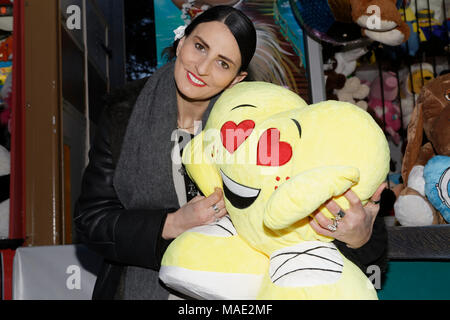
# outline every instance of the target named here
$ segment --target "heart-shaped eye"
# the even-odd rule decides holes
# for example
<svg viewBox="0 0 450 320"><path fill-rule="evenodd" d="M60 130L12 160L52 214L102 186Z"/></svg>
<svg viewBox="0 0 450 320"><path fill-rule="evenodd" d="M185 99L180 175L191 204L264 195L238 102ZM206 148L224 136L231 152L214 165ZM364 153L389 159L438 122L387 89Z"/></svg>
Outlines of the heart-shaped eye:
<svg viewBox="0 0 450 320"><path fill-rule="evenodd" d="M287 163L291 159L292 155L292 148L290 144L286 142L280 142L280 131L275 128L270 128L262 134L260 138L258 143L257 156L257 165L266 166L281 166Z"/></svg>
<svg viewBox="0 0 450 320"><path fill-rule="evenodd" d="M224 124L221 129L221 137L223 145L231 154L235 152L240 145L247 139L252 132L255 126L254 121L250 120L245 120L237 125L233 121L229 121Z"/></svg>

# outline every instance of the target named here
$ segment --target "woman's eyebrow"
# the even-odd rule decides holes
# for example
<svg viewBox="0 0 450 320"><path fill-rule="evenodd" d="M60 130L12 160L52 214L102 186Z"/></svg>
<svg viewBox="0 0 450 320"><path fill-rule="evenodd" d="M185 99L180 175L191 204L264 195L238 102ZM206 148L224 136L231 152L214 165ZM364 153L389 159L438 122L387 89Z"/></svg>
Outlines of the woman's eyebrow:
<svg viewBox="0 0 450 320"><path fill-rule="evenodd" d="M206 41L199 36L197 35L195 35L195 39L196 37L208 50L210 47ZM233 63L231 64L236 65L236 63L231 59L223 55L219 54L219 57L222 59L227 61L228 62Z"/></svg>

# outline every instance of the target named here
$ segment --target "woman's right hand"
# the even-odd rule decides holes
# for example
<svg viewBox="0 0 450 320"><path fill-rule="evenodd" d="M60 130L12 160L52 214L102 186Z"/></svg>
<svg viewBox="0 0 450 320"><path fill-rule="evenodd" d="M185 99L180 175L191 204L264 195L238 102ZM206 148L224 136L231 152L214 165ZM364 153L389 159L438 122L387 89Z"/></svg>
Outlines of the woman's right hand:
<svg viewBox="0 0 450 320"><path fill-rule="evenodd" d="M210 224L226 215L227 213L223 197L222 189L216 188L214 193L207 197L201 196L197 196L173 213L168 214L162 233L162 237L167 240L175 238L188 229L198 226ZM214 210L214 204L219 211Z"/></svg>

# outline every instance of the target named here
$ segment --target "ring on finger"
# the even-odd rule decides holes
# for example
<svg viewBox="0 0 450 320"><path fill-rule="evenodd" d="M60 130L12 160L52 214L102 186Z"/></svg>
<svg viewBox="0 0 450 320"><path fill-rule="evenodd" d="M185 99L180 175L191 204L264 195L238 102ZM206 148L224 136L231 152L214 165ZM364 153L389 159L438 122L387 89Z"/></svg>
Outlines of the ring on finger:
<svg viewBox="0 0 450 320"><path fill-rule="evenodd" d="M220 210L217 206L217 204L214 204L212 207L215 212L215 214L217 214L221 211Z"/></svg>
<svg viewBox="0 0 450 320"><path fill-rule="evenodd" d="M215 224L216 222L217 224L220 220L220 218L216 216L220 211L220 210L217 205L218 204L214 204L212 207L214 211Z"/></svg>
<svg viewBox="0 0 450 320"><path fill-rule="evenodd" d="M332 218L333 223L327 226L327 229L332 232L335 232L337 230L338 226L339 225L338 220L333 218L333 220Z"/></svg>
<svg viewBox="0 0 450 320"><path fill-rule="evenodd" d="M345 214L346 213L341 210L339 210L338 214L337 212L336 221L342 220L340 219L344 218Z"/></svg>

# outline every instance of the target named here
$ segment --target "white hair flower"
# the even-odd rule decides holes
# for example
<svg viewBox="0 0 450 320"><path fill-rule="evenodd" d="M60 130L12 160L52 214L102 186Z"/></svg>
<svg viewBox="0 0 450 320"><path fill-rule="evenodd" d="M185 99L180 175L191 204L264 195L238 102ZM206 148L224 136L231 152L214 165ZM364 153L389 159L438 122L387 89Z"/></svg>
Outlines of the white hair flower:
<svg viewBox="0 0 450 320"><path fill-rule="evenodd" d="M175 34L175 38L174 39L175 41L181 39L184 35L185 30L187 26L185 25L181 26L180 26L172 32L176 33Z"/></svg>

